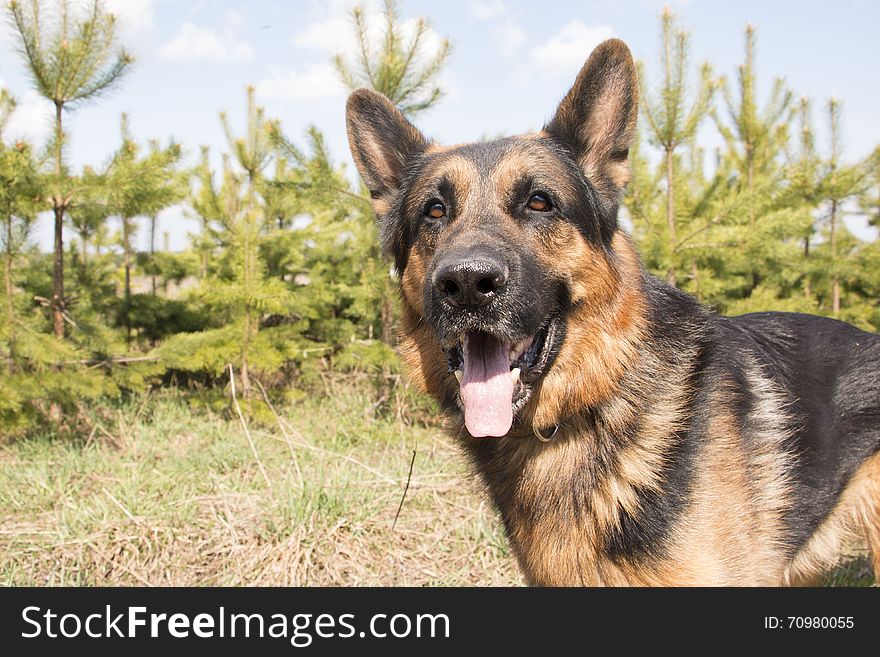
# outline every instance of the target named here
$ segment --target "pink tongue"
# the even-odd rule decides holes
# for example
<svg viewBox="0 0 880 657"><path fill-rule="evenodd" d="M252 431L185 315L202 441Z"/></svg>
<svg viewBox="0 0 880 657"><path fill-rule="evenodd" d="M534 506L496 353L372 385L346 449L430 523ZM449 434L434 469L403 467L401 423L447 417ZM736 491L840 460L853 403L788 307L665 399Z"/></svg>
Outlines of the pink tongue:
<svg viewBox="0 0 880 657"><path fill-rule="evenodd" d="M512 409L513 383L510 373L508 356L509 346L485 334L469 334L466 338L465 356L460 391L465 413L465 424L470 434L475 437L492 436L504 436L511 428L513 417Z"/></svg>

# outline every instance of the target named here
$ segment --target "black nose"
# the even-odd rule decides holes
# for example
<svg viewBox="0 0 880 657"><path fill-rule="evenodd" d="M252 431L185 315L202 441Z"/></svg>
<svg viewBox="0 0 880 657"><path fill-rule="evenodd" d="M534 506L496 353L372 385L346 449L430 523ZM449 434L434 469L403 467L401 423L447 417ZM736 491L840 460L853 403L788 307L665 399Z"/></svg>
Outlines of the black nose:
<svg viewBox="0 0 880 657"><path fill-rule="evenodd" d="M465 309L472 309L487 305L494 300L507 281L508 270L504 263L492 257L483 256L476 258L463 260L442 265L436 270L433 279L434 286L444 299L453 305Z"/></svg>

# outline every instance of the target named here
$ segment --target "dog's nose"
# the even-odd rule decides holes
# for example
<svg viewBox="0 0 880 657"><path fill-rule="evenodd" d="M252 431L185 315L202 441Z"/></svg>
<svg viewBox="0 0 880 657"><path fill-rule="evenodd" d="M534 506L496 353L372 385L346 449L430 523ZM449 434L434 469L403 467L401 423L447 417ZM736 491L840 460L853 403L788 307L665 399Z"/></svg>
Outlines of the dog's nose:
<svg viewBox="0 0 880 657"><path fill-rule="evenodd" d="M478 258L446 264L437 269L434 275L434 287L446 301L455 306L465 309L475 309L491 303L507 281L508 270L504 263L491 257L483 256Z"/></svg>

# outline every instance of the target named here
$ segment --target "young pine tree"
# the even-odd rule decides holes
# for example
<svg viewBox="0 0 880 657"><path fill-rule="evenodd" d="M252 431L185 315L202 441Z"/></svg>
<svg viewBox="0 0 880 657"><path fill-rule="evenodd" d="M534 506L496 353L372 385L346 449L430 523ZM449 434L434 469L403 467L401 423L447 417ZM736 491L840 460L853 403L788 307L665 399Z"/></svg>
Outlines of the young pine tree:
<svg viewBox="0 0 880 657"><path fill-rule="evenodd" d="M880 146L877 146L865 162L865 182L864 189L858 199L859 207L866 217L870 226L880 229Z"/></svg>
<svg viewBox="0 0 880 657"><path fill-rule="evenodd" d="M113 386L100 372L78 367L77 363L86 356L70 344L40 330L42 319L35 318L32 312L34 295L19 290L23 287L27 290L27 278L33 274L33 266L28 261L27 241L33 221L43 204L44 176L40 173L41 163L33 157L31 146L23 142L7 144L3 132L14 104L5 90L0 90L0 242L3 264L3 308L0 312L0 350L4 361L3 372L0 376L0 441L28 432L37 424L49 422L55 427L66 412L72 412L80 405L115 390Z"/></svg>
<svg viewBox="0 0 880 657"><path fill-rule="evenodd" d="M841 130L841 103L833 97L827 107L829 126L829 145L828 156L824 161L824 175L820 189L824 206L827 210L826 232L827 242L827 270L830 274L830 303L832 317L841 318L842 278L852 279L854 273L853 266L857 260L850 255L858 248L858 241L849 232L843 222L848 203L857 199L864 191L868 177L870 160L852 165L847 165L841 162L842 143Z"/></svg>
<svg viewBox="0 0 880 657"><path fill-rule="evenodd" d="M235 257L243 316L242 323L240 375L242 383L242 395L247 398L251 391L249 353L251 344L259 329L259 306L257 302L263 279L264 268L259 256L259 239L266 219L265 208L258 205L258 182L273 155L269 123L264 116L264 110L256 105L253 87L247 87L247 121L245 135L237 138L229 125L227 115L221 112L221 120L234 161L244 172L244 181L227 164L224 172L227 214L224 225L236 248Z"/></svg>
<svg viewBox="0 0 880 657"><path fill-rule="evenodd" d="M220 183L216 182L205 148L196 173L198 183L191 202L193 208L202 218L207 231L201 243L205 274L198 296L215 315L219 328L176 336L161 346L162 355L170 367L192 371L205 371L214 376L221 376L230 362L238 369L242 394L246 398L251 396L253 371L274 372L297 350L289 325L264 330L262 323L268 316L287 316L295 313L295 299L284 281L267 276L261 248L266 239L266 228L273 220L260 193L265 172L275 152L270 133L271 123L265 119L263 109L256 105L253 89L249 88L247 94L247 123L243 136L235 136L224 113L221 117L232 154L224 155Z"/></svg>
<svg viewBox="0 0 880 657"><path fill-rule="evenodd" d="M51 302L54 334L63 338L65 329L64 262L63 226L65 213L72 202L73 192L70 176L64 163L66 136L63 126L63 113L105 94L120 82L133 62L131 56L117 45L118 29L113 15L107 12L101 0L94 0L85 7L70 0L61 0L49 10L41 0L30 2L10 0L7 10L17 45L37 92L54 104L53 163L50 200L54 218L53 292Z"/></svg>
<svg viewBox="0 0 880 657"><path fill-rule="evenodd" d="M665 173L666 223L667 230L665 255L668 263L666 273L667 281L673 285L677 282L677 259L678 241L682 226L677 215L681 210L676 204L677 169L680 165L675 153L680 147L695 141L697 131L702 120L707 116L711 103L714 88L709 64L705 62L700 71L700 79L697 91L689 107L687 96L688 50L689 35L684 31L676 29L674 15L668 5L661 15L661 59L663 63L663 78L655 99L649 94L643 70L640 76L642 105L651 143L663 150ZM702 162L694 162L696 166L702 167ZM696 267L695 262L690 264L693 271Z"/></svg>
<svg viewBox="0 0 880 657"><path fill-rule="evenodd" d="M181 200L185 194L181 177L177 169L181 155L181 148L173 142L163 149L155 142L151 143L146 153L140 153L144 149L131 137L127 116L123 114L121 120L121 145L115 153L105 174L107 214L119 216L121 224L120 240L123 251L123 264L124 276L122 322L126 331L126 342L131 341L131 275L133 263L132 239L137 228L136 221L137 217L154 216L165 208Z"/></svg>
<svg viewBox="0 0 880 657"><path fill-rule="evenodd" d="M803 250L802 278L803 294L807 303L813 303L815 280L822 272L818 269L812 252L815 229L813 216L822 200L822 186L823 180L822 162L815 145L815 136L812 124L810 99L803 97L798 105L797 114L799 125L799 137L797 151L788 157L787 173L789 202L792 205L800 205L811 217L803 223L804 229L802 236Z"/></svg>
<svg viewBox="0 0 880 657"><path fill-rule="evenodd" d="M793 113L792 94L781 79L775 80L768 100L763 109L759 108L756 89L755 28L748 24L745 33L745 60L738 70L736 99L725 77L720 84L727 116L726 120L713 108L712 116L725 144L723 166L729 170L733 193L741 197L744 207L744 214L725 228L737 246L728 252L730 274L744 279L744 284L731 301L748 298L763 281L765 289L755 301L759 306L776 295L780 286L789 282L781 280L801 256L797 242L804 232L804 214L790 204L791 199L784 194L785 171L781 161L789 140L788 126ZM749 306L740 304L739 310L749 310Z"/></svg>
<svg viewBox="0 0 880 657"><path fill-rule="evenodd" d="M32 155L31 147L22 141L8 147L3 137L4 129L15 106L15 102L5 89L0 89L0 222L2 229L0 237L3 253L3 272L5 303L5 321L0 325L7 358L7 372L12 373L15 369L17 331L19 322L16 309L15 278L15 269L37 211L40 191L38 165Z"/></svg>
<svg viewBox="0 0 880 657"><path fill-rule="evenodd" d="M357 41L358 52L356 62L352 63L339 53L334 58L334 63L344 83L351 89L369 87L383 94L405 114L412 115L430 108L438 102L444 92L436 82L436 78L447 61L450 53L450 43L448 39L442 39L434 52L427 52L431 24L423 17L416 18L413 30L405 29L397 0L384 0L382 16L382 33L377 45L370 37L369 18L362 4L351 10Z"/></svg>
<svg viewBox="0 0 880 657"><path fill-rule="evenodd" d="M860 297L873 306L868 319L874 331L880 331L880 271L880 239L875 238L861 248L858 255L858 262L861 275L859 279ZM880 229L880 147L875 147L874 151L865 161L865 171L866 175L864 188L858 199L858 208L867 220L868 225L875 229Z"/></svg>

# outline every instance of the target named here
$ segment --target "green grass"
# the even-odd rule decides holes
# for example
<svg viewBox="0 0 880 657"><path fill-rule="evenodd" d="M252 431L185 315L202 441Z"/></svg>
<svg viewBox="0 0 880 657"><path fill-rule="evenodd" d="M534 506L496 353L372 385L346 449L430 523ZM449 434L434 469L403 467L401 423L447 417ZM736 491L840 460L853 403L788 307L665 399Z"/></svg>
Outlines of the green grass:
<svg viewBox="0 0 880 657"><path fill-rule="evenodd" d="M169 393L136 401L93 418L91 435L73 439L41 436L0 446L0 585L518 585L523 584L497 519L466 468L464 458L447 442L442 429L373 417L374 400L369 391L342 385L326 395L280 408L280 421L263 407L268 422L249 426L257 459L239 422L192 400ZM873 578L865 556L856 551L824 580L830 586L871 585ZM413 449L416 453L409 488L396 525L394 520L406 485Z"/></svg>
<svg viewBox="0 0 880 657"><path fill-rule="evenodd" d="M240 423L200 409L193 412L179 397L167 396L122 408L98 421L92 435L75 441L42 436L0 447L0 584L15 585L506 585L522 583L497 520L464 470L464 461L445 440L441 430L368 417L373 402L368 395L347 388L326 399L303 402L283 410L280 424L249 427L259 460L255 458ZM417 452L409 488L396 526L392 526L406 484L413 449Z"/></svg>

